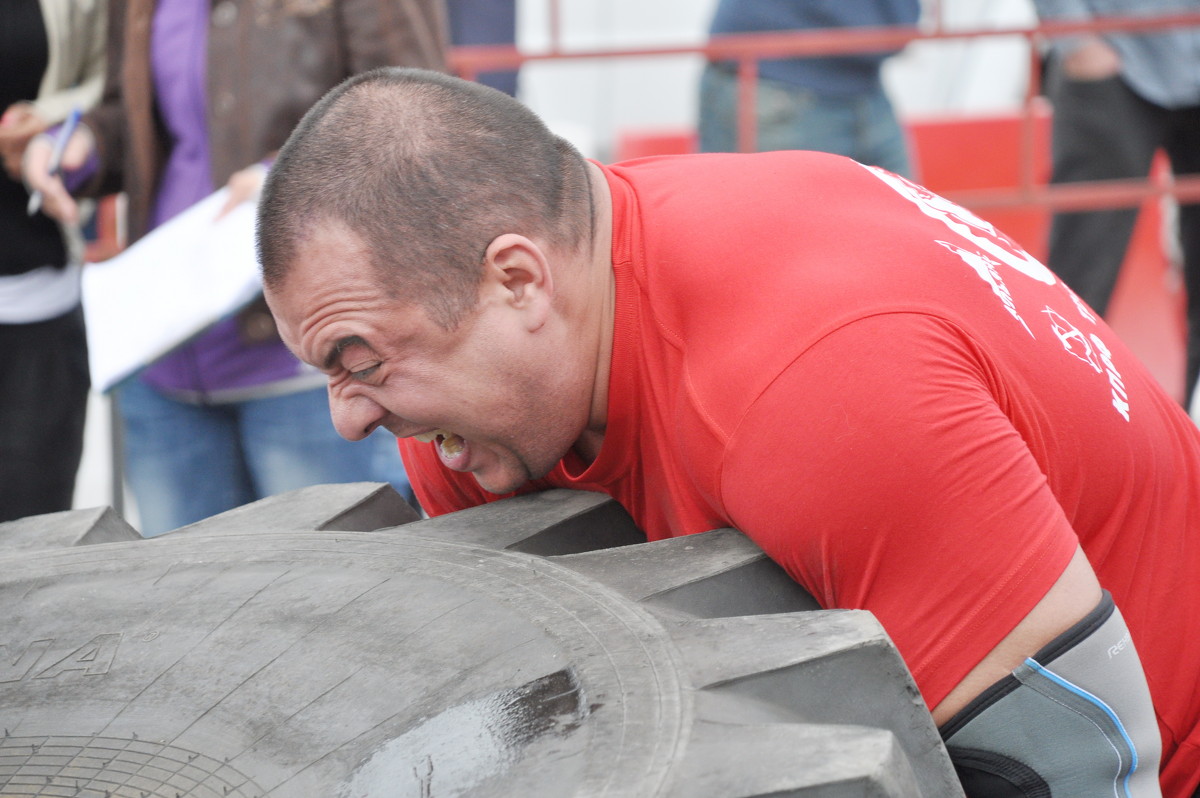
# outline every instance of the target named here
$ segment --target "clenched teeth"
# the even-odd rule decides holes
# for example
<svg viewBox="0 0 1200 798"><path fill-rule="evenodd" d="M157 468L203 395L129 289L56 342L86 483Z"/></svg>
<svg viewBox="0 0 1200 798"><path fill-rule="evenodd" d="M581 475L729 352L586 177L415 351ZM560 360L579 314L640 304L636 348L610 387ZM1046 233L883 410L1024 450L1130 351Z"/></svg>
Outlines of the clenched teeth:
<svg viewBox="0 0 1200 798"><path fill-rule="evenodd" d="M459 436L452 433L444 433L439 440L439 445L443 454L448 457L452 457L456 456L462 452L466 442Z"/></svg>
<svg viewBox="0 0 1200 798"><path fill-rule="evenodd" d="M443 429L438 429L433 431L412 436L416 440L427 443L437 441L442 452L448 457L454 457L463 451L465 441L459 436Z"/></svg>

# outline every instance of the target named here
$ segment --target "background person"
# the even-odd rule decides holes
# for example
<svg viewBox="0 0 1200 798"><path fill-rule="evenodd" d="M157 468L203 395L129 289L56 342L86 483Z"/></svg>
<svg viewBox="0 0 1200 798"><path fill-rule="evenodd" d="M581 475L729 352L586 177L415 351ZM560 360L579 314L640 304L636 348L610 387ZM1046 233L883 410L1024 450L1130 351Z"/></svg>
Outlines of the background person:
<svg viewBox="0 0 1200 798"><path fill-rule="evenodd" d="M1098 34L1052 39L1047 56L1046 93L1054 109L1052 128L1052 183L1147 177L1155 151L1164 149L1176 174L1200 174L1200 27L1144 32L1105 31ZM1101 315L1106 314L1139 212L1136 207L1056 214L1052 220L1048 265ZM1178 229L1183 255L1188 321L1185 404L1193 394L1200 371L1200 205L1186 204L1179 208ZM1190 0L1034 0L1042 21L1080 21L1112 16L1160 15L1200 10L1200 3Z"/></svg>
<svg viewBox="0 0 1200 798"><path fill-rule="evenodd" d="M271 157L307 108L340 80L368 68L391 63L443 69L445 52L444 10L438 0L253 4L236 0L115 0L111 3L108 75L102 104L84 118L86 129L72 140L67 165L95 172L81 193L91 195L123 191L129 196L128 225L131 242L227 183L235 201L254 197L263 178L260 163ZM327 421L322 375L296 361L278 339L265 305L260 301L158 361L115 391L124 429L126 467L145 536L155 535L262 497L307 485L372 479L373 448L343 442ZM26 160L29 183L45 188L47 210L72 221L77 209L58 181L47 180L45 151Z"/></svg>
<svg viewBox="0 0 1200 798"><path fill-rule="evenodd" d="M839 154L907 176L913 174L907 138L884 87L881 71L884 61L896 52L864 52L818 57L766 59L758 62L758 78L755 84L756 150L814 150ZM720 0L710 26L710 35L814 30L859 27L916 26L920 14L919 0ZM699 124L700 148L703 152L739 152L737 63L709 62L701 77Z"/></svg>
<svg viewBox="0 0 1200 798"><path fill-rule="evenodd" d="M83 251L82 238L75 225L60 225L43 213L27 214L30 197L20 178L20 163L28 142L50 126L62 123L74 109L86 109L99 100L104 72L105 0L8 0L0 5L0 153L5 171L0 177L0 335L0 503L0 521L70 509L82 452L89 381L86 340L80 302L80 267Z"/></svg>
<svg viewBox="0 0 1200 798"><path fill-rule="evenodd" d="M1200 432L1102 321L1043 266L975 215L885 170L814 151L648 158L610 167L586 161L518 102L484 87L420 70L380 70L347 82L313 107L280 154L259 207L259 245L266 295L289 347L328 375L331 414L341 434L358 440L383 425L399 436L423 506L435 515L534 489L561 487L601 491L621 502L651 540L729 526L743 530L825 607L868 609L877 616L908 664L970 795L987 795L1007 773L1038 794L1101 795L1118 783L1134 798L1160 795L1188 798L1200 783L1200 641L1180 632L1200 625Z"/></svg>
<svg viewBox="0 0 1200 798"><path fill-rule="evenodd" d="M451 43L456 46L499 45L514 45L516 41L516 0L446 0ZM518 89L519 69L486 71L474 77L479 82L516 97Z"/></svg>

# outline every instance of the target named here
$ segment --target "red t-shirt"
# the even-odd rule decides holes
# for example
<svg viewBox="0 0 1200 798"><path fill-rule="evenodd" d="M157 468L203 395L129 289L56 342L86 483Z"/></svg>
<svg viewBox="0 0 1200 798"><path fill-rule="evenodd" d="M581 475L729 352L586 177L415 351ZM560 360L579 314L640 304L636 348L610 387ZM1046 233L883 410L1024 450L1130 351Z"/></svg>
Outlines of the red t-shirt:
<svg viewBox="0 0 1200 798"><path fill-rule="evenodd" d="M570 454L536 488L555 486L603 491L620 501L651 540L731 526L747 534L827 607L868 609L878 617L908 664L929 706L935 704L1040 601L1080 544L1122 611L1142 658L1164 735L1164 782L1169 796L1190 796L1200 777L1200 432L1107 327L1052 274L985 222L900 178L833 155L789 153L652 158L604 168L613 197L613 260L617 297L607 428L601 453L589 466ZM405 441L401 448L423 506L434 515L493 500L472 478L442 468L431 445Z"/></svg>

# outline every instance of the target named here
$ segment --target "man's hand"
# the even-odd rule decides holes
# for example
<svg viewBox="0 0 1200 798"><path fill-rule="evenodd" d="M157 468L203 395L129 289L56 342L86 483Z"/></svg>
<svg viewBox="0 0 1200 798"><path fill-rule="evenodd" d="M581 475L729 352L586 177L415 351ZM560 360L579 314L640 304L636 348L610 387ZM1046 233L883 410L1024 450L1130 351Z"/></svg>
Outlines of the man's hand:
<svg viewBox="0 0 1200 798"><path fill-rule="evenodd" d="M51 174L51 159L54 142L52 136L41 134L29 141L22 160L22 176L30 191L40 191L43 195L41 208L44 213L67 224L78 223L79 213L78 205L66 189L59 174ZM90 130L81 124L72 134L64 149L60 169L71 170L82 166L96 147Z"/></svg>
<svg viewBox="0 0 1200 798"><path fill-rule="evenodd" d="M1114 77L1119 74L1122 65L1120 54L1105 41L1098 37L1088 37L1081 46L1071 51L1063 60L1063 69L1066 76L1073 80L1084 81L1097 81Z"/></svg>
<svg viewBox="0 0 1200 798"><path fill-rule="evenodd" d="M7 173L15 180L21 180L21 160L27 145L32 138L45 130L48 126L44 119L35 111L33 105L27 102L19 102L11 105L0 116L0 158Z"/></svg>

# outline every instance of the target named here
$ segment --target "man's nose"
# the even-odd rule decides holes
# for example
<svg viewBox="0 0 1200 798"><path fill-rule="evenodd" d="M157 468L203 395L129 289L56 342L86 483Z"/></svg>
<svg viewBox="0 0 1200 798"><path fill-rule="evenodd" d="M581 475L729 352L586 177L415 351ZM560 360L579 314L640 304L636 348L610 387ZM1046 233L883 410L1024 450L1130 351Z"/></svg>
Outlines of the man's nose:
<svg viewBox="0 0 1200 798"><path fill-rule="evenodd" d="M355 441L362 440L372 433L380 424L387 412L370 398L360 394L347 394L331 387L329 394L329 403L332 422L339 435L348 440Z"/></svg>

